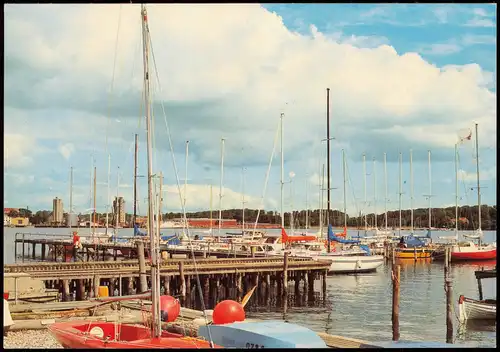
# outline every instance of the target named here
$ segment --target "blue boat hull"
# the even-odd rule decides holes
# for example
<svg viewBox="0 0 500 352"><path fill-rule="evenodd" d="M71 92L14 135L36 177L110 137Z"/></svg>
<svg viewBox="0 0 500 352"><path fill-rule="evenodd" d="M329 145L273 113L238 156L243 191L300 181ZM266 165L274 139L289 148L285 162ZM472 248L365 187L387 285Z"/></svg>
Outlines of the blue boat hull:
<svg viewBox="0 0 500 352"><path fill-rule="evenodd" d="M249 322L242 322L220 325L211 325L209 326L212 339L215 344L228 348L327 348L325 342L313 331L304 327L294 324L286 323L282 321L271 321ZM201 336L208 340L209 336L207 326L200 326L197 336Z"/></svg>

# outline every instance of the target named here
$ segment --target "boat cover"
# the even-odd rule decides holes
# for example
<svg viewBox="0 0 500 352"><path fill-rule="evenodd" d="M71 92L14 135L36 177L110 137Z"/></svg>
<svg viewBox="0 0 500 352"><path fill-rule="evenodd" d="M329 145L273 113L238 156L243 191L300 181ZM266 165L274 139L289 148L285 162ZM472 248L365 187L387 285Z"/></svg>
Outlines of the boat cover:
<svg viewBox="0 0 500 352"><path fill-rule="evenodd" d="M214 343L222 346L226 348L322 348L327 348L325 342L313 331L307 328L295 324L287 323L282 321L268 320L270 321L248 322L238 322L230 324L218 325L210 325L210 332ZM201 326L198 332L198 336L203 336L205 339L209 340L207 326Z"/></svg>
<svg viewBox="0 0 500 352"><path fill-rule="evenodd" d="M334 241L339 243L348 244L357 244L361 241L355 240L350 240L341 238L336 236L333 231L331 224L329 224L328 227L328 237L330 241Z"/></svg>

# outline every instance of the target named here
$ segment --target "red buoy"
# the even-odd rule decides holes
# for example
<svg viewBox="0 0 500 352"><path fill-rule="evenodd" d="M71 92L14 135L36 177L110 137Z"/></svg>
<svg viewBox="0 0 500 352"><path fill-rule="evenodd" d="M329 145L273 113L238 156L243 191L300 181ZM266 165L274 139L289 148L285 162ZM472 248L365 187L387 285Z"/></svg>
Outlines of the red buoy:
<svg viewBox="0 0 500 352"><path fill-rule="evenodd" d="M224 324L228 324L233 323L239 321L245 321L245 313L244 309L241 304L235 301L231 300L224 300L216 305L213 311L213 323L219 325Z"/></svg>
<svg viewBox="0 0 500 352"><path fill-rule="evenodd" d="M160 314L162 322L172 322L176 320L180 313L180 304L179 300L171 296L167 295L161 295L160 298Z"/></svg>

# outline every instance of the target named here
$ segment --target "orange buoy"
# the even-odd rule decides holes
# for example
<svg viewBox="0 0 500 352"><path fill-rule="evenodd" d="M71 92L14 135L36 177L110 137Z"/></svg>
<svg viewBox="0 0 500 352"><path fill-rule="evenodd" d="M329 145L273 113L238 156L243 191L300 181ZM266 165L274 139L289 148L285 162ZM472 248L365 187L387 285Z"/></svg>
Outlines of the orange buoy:
<svg viewBox="0 0 500 352"><path fill-rule="evenodd" d="M180 313L180 304L179 300L171 296L167 295L161 295L160 298L160 314L162 322L172 322L176 320Z"/></svg>
<svg viewBox="0 0 500 352"><path fill-rule="evenodd" d="M216 305L213 311L213 323L219 325L224 324L228 324L233 323L239 321L245 321L245 313L244 309L241 304L235 301L231 300L224 300Z"/></svg>

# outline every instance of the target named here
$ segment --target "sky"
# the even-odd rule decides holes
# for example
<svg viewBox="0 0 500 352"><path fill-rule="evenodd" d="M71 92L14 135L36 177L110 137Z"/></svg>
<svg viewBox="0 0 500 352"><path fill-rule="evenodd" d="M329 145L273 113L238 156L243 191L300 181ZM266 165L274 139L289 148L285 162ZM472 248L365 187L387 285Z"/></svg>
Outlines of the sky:
<svg viewBox="0 0 500 352"><path fill-rule="evenodd" d="M179 211L183 197L189 210L248 207L280 211L280 115L283 114L284 209L319 208L320 196L322 165L326 163L326 88L330 88L331 162L331 208L343 210L344 184L348 214L376 211L399 208L399 153L402 153L402 208L427 207L429 193L434 208L455 205L455 143L472 132L472 139L459 145L459 204L477 204L474 125L478 124L480 177L482 204L496 205L496 4L265 4L148 4L148 19L153 50L150 58L153 126L153 174L163 174L163 212ZM50 4L6 4L5 9L4 152L4 206L51 210L53 197L62 197L65 211L69 210L70 170L73 166L73 212L84 212L91 208L92 168L96 167L96 211L104 212L115 195L124 196L128 213L133 211L134 135L138 133L138 213L146 213L147 167L140 5ZM224 139L224 164L221 182L221 139ZM383 159L386 152L387 196ZM430 184L427 151L431 151ZM342 149L345 153L346 175L344 179ZM186 174L186 140L189 144Z"/></svg>

